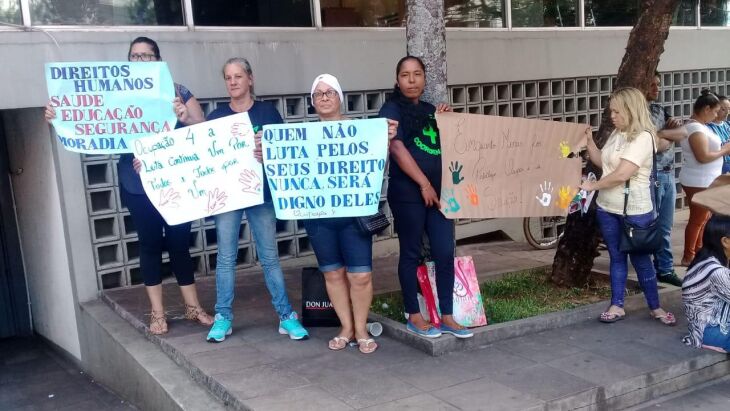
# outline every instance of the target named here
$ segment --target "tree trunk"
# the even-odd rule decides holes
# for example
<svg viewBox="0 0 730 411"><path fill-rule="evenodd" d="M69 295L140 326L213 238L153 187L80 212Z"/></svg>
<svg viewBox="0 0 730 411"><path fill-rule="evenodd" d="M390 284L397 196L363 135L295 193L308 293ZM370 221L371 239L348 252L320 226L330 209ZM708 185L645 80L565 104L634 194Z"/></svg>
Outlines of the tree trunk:
<svg viewBox="0 0 730 411"><path fill-rule="evenodd" d="M630 33L625 54L620 65L614 89L622 87L634 87L646 94L651 83L668 35L673 14L680 0L641 0L641 12L636 24ZM580 286L586 283L593 267L593 260L598 254L597 224L595 220L595 200L586 216L575 213L568 216L564 235L559 242L553 263L551 279L554 283L567 286ZM602 147L613 130L610 118L610 111L607 104L603 113L601 124L595 138L598 148ZM589 169L600 175L600 170L593 170L589 161Z"/></svg>
<svg viewBox="0 0 730 411"><path fill-rule="evenodd" d="M447 75L445 29L443 0L407 0L407 17L406 26L407 54L421 58L426 66L426 87L422 99L433 104L448 103L447 86Z"/></svg>

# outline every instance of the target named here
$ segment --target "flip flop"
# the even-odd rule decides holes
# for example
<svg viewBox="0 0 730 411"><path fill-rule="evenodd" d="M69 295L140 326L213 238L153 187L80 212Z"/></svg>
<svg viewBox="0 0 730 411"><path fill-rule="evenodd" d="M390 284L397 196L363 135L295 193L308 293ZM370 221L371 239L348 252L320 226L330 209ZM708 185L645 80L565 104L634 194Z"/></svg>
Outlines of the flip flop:
<svg viewBox="0 0 730 411"><path fill-rule="evenodd" d="M370 338L368 339L359 339L357 340L359 351L364 354L370 354L374 352L378 347L377 343L375 343L374 339Z"/></svg>
<svg viewBox="0 0 730 411"><path fill-rule="evenodd" d="M604 312L599 316L598 320L603 323L613 323L624 319L625 318L625 314L612 313L607 311L608 312Z"/></svg>
<svg viewBox="0 0 730 411"><path fill-rule="evenodd" d="M331 339L328 343L328 348L331 350L336 351L341 350L347 347L350 342L350 338L339 336L335 336L335 337Z"/></svg>
<svg viewBox="0 0 730 411"><path fill-rule="evenodd" d="M665 325L670 326L675 326L676 324L676 319L674 315L670 312L666 312L666 314L662 316L655 316L654 314L650 313L651 317Z"/></svg>

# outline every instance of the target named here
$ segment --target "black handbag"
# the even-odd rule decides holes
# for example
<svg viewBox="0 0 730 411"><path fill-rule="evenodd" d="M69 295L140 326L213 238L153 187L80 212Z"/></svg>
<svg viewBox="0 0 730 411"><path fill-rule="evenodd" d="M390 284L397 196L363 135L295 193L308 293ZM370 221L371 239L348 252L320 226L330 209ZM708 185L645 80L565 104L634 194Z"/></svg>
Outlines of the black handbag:
<svg viewBox="0 0 730 411"><path fill-rule="evenodd" d="M302 324L307 327L333 327L340 326L340 322L333 307L327 292L325 279L323 273L315 267L304 267L302 270Z"/></svg>
<svg viewBox="0 0 730 411"><path fill-rule="evenodd" d="M658 231L656 209L656 200L658 197L658 188L656 164L656 153L654 150L654 137L652 136L653 157L652 158L652 170L650 180L652 180L653 189L652 210L654 217L653 221L645 227L640 227L627 221L627 206L630 188L630 179L625 182L622 233L619 244L620 251L632 254L651 254L661 248L661 243L662 237Z"/></svg>
<svg viewBox="0 0 730 411"><path fill-rule="evenodd" d="M378 234L388 227L390 223L386 215L380 210L377 213L370 216L356 217L357 223L360 228L365 234L372 235Z"/></svg>

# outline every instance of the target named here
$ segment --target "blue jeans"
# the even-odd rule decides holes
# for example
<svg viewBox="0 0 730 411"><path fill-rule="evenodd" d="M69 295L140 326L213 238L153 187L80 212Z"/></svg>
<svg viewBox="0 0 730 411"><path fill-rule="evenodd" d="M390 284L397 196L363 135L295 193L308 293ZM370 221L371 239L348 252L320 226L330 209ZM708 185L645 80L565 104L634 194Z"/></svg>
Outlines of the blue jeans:
<svg viewBox="0 0 730 411"><path fill-rule="evenodd" d="M702 344L715 347L720 348L730 353L730 334L723 334L719 326L707 325L704 330L703 335Z"/></svg>
<svg viewBox="0 0 730 411"><path fill-rule="evenodd" d="M723 163L722 172L723 174L730 173L730 162L725 162Z"/></svg>
<svg viewBox="0 0 730 411"><path fill-rule="evenodd" d="M265 203L244 209L236 210L214 216L216 227L218 249L216 269L216 282L217 298L215 308L216 313L229 320L233 320L232 306L234 295L236 264L238 252L239 235L242 217L245 210L256 248L256 253L263 270L266 285L272 298L272 303L280 319L286 319L293 311L288 299L283 273L280 266L276 238L276 219L272 202Z"/></svg>
<svg viewBox="0 0 730 411"><path fill-rule="evenodd" d="M628 254L619 250L619 245L624 217L620 214L609 213L599 207L597 211L597 220L603 236L604 241L608 249L610 258L611 304L620 307L624 307L624 299L628 270L627 257L629 257L637 273L638 279L648 305L651 310L660 308L656 274L649 254ZM626 217L630 222L640 227L647 226L653 220L653 212L639 215L630 215Z"/></svg>
<svg viewBox="0 0 730 411"><path fill-rule="evenodd" d="M303 220L304 225L316 256L320 270L325 273L335 271L345 266L348 273L372 273L372 236L364 233L360 228L355 217L348 218L332 218Z"/></svg>
<svg viewBox="0 0 730 411"><path fill-rule="evenodd" d="M676 190L673 171L659 171L657 174L657 180L659 184L656 205L658 216L658 221L657 228L662 238L661 248L654 254L654 265L656 272L660 275L669 274L673 272L673 258L671 244L671 233L675 209Z"/></svg>

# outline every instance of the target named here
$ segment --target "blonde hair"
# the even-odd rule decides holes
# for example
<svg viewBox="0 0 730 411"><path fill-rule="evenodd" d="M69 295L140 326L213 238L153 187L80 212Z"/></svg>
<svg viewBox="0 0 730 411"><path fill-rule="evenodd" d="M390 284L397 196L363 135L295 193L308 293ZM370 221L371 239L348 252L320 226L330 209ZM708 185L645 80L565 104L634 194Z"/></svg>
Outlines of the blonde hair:
<svg viewBox="0 0 730 411"><path fill-rule="evenodd" d="M649 132L656 142L656 130L651 118L647 101L643 93L635 88L628 87L615 90L611 96L610 101L614 103L618 112L623 116L627 123L626 129L617 130L626 133L626 137L627 141L631 142L640 134L645 131Z"/></svg>

